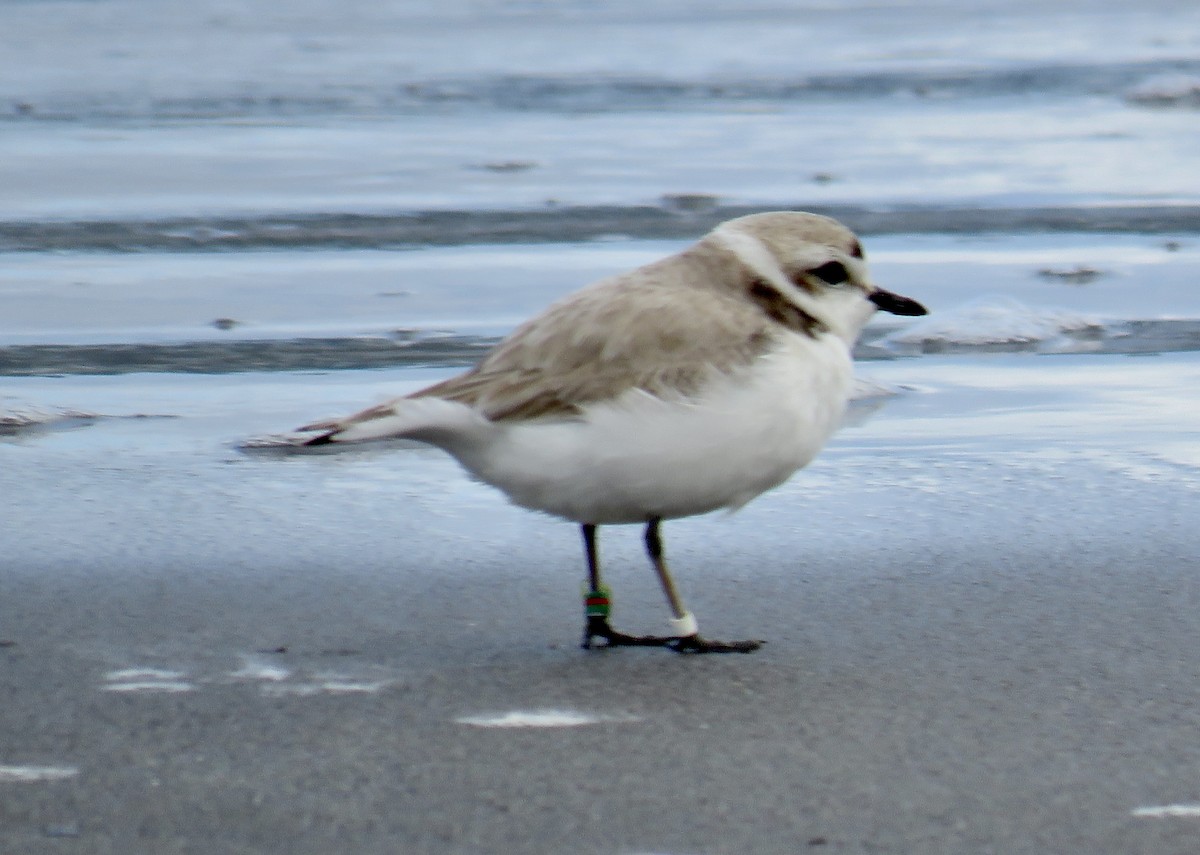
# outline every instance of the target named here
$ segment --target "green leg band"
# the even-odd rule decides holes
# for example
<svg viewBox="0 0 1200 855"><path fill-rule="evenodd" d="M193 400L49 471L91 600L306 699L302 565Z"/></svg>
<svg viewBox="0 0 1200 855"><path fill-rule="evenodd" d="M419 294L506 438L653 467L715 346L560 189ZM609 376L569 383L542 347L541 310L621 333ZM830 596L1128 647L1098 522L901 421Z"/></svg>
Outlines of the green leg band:
<svg viewBox="0 0 1200 855"><path fill-rule="evenodd" d="M611 613L611 591L608 586L602 584L598 590L590 590L585 587L584 591L585 617L597 617L608 618Z"/></svg>

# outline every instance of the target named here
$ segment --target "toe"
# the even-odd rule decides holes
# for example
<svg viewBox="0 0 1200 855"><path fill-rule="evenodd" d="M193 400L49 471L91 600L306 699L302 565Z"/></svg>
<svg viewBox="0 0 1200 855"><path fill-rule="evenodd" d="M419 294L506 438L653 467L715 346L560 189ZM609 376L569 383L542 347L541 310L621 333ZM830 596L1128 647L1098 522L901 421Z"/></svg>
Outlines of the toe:
<svg viewBox="0 0 1200 855"><path fill-rule="evenodd" d="M750 653L759 649L765 642L758 640L735 641L727 642L704 639L697 634L676 639L667 646L679 653Z"/></svg>

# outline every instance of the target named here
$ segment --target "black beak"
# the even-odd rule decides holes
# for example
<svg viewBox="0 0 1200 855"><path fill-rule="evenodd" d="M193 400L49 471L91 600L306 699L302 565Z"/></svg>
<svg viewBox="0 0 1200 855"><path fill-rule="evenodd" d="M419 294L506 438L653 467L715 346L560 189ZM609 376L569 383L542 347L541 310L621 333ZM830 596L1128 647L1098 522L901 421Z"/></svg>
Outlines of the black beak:
<svg viewBox="0 0 1200 855"><path fill-rule="evenodd" d="M928 314L927 309L917 301L882 289L878 289L869 295L868 299L876 305L879 309L896 315L909 316L918 316Z"/></svg>

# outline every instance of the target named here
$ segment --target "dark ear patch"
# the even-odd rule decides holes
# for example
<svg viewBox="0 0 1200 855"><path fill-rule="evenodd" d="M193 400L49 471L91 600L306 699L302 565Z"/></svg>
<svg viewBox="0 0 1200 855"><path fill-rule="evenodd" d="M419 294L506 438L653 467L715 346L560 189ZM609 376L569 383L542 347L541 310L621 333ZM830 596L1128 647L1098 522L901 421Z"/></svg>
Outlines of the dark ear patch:
<svg viewBox="0 0 1200 855"><path fill-rule="evenodd" d="M815 338L820 333L829 331L826 325L803 309L787 300L785 296L765 281L761 279L755 279L750 283L749 294L766 315L775 321L793 330Z"/></svg>
<svg viewBox="0 0 1200 855"><path fill-rule="evenodd" d="M831 285L835 285L845 282L850 278L847 269L841 262L835 261L830 261L806 272L812 275Z"/></svg>
<svg viewBox="0 0 1200 855"><path fill-rule="evenodd" d="M862 259L864 258L864 252L860 242L858 240L854 240L851 246L850 255L855 258Z"/></svg>

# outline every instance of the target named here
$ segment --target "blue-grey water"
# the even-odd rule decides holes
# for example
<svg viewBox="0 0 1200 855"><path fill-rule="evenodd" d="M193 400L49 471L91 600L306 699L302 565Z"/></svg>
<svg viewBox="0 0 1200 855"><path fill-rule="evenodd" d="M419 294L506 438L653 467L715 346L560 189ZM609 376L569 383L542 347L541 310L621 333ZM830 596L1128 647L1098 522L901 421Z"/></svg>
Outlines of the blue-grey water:
<svg viewBox="0 0 1200 855"><path fill-rule="evenodd" d="M724 3L397 2L351 7L326 2L222 4L9 0L0 14L0 374L317 369L468 360L544 302L587 281L679 248L722 219L763 208L802 208L835 215L866 235L881 282L905 276L888 258L911 235L942 236L945 247L980 248L962 282L913 282L912 288L945 310L986 296L1014 296L1010 267L1047 286L1027 309L1075 307L1103 315L1105 327L1078 346L1110 352L1191 348L1196 340L1188 298L1145 300L1141 280L1167 278L1156 294L1194 277L1200 196L1193 169L1200 70L1200 15L1191 3L1101 4L1070 10L1034 3ZM1115 241L1130 252L1098 262L1097 248ZM996 265L993 239L1011 250L1008 264ZM972 345L966 340L931 344L938 352ZM1105 289L1080 284L1091 272Z"/></svg>

